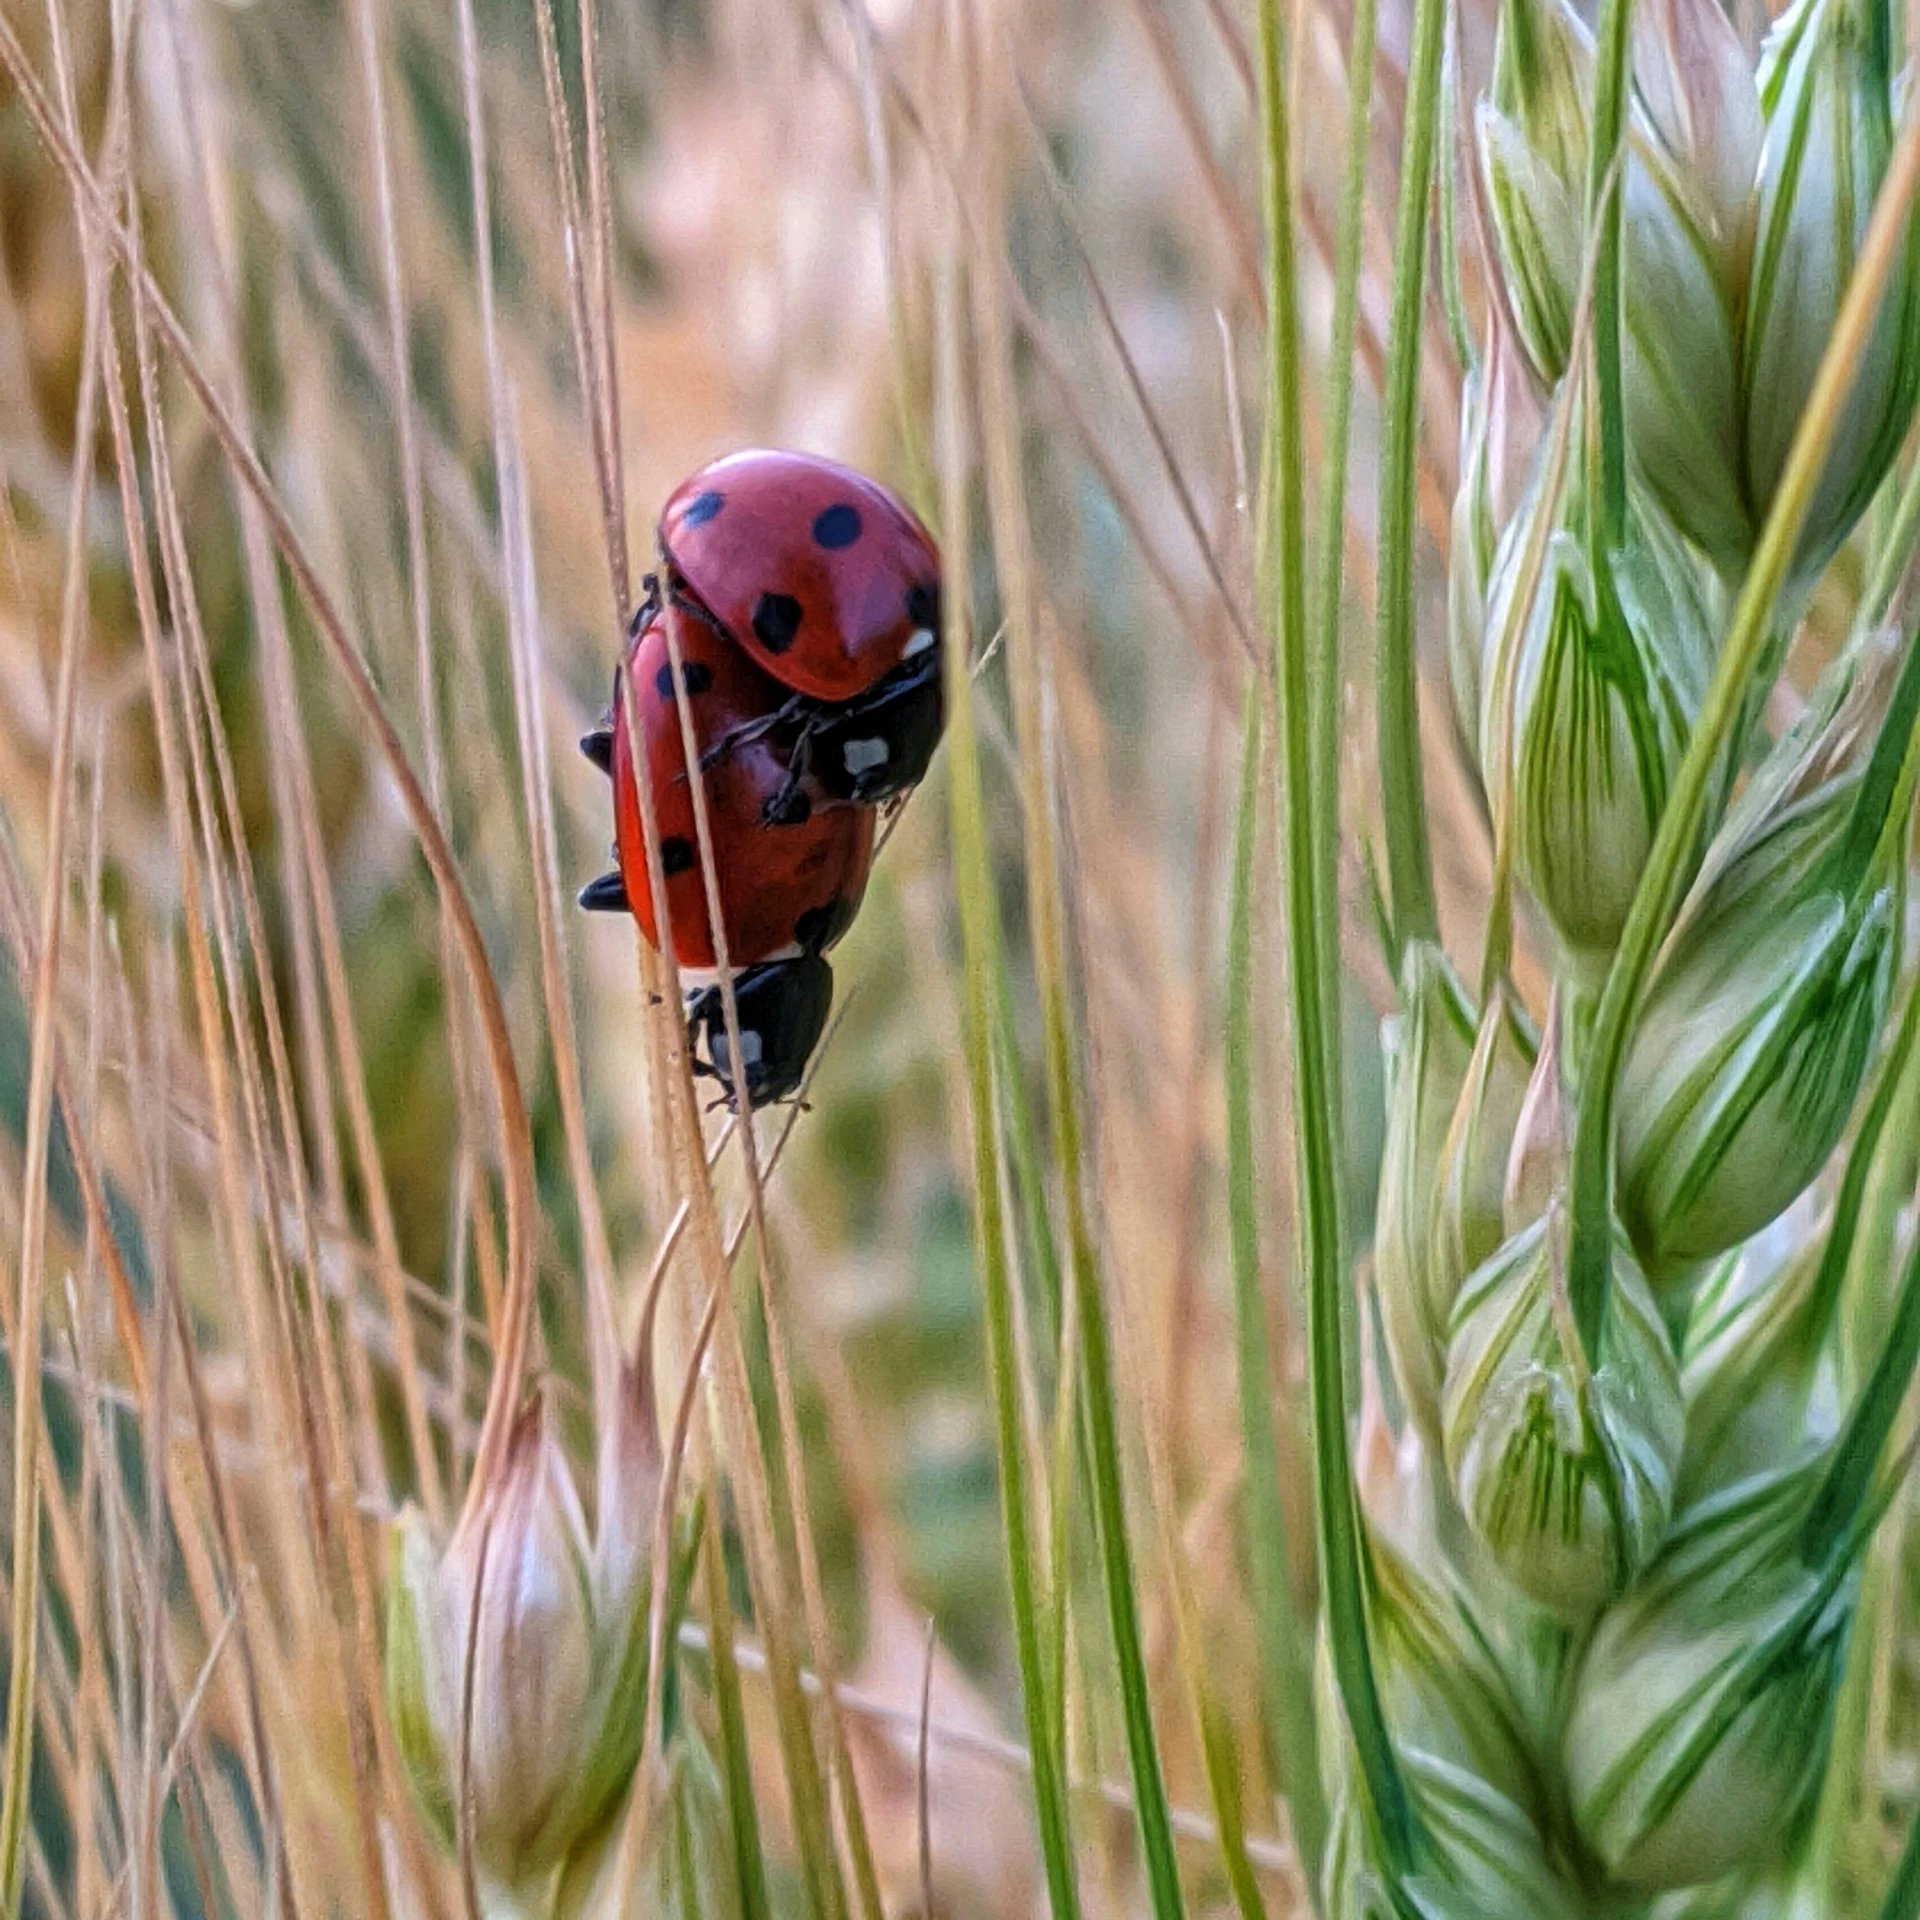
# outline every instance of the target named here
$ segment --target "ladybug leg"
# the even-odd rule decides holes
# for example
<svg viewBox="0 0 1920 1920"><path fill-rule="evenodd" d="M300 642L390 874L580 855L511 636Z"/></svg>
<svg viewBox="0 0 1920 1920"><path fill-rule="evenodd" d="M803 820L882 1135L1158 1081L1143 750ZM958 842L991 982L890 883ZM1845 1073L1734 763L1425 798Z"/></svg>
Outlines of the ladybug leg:
<svg viewBox="0 0 1920 1920"><path fill-rule="evenodd" d="M814 704L806 695L792 694L775 711L731 729L719 737L703 754L700 764L703 772L724 759L737 748L751 743L786 726L807 721Z"/></svg>
<svg viewBox="0 0 1920 1920"><path fill-rule="evenodd" d="M811 804L799 787L810 766L812 742L816 726L810 719L801 729L790 759L786 776L781 785L763 804L763 817L770 826L801 824L811 815Z"/></svg>
<svg viewBox="0 0 1920 1920"><path fill-rule="evenodd" d="M636 641L646 626L659 612L662 600L659 576L650 572L642 579L642 598L628 624L626 637L629 647Z"/></svg>
<svg viewBox="0 0 1920 1920"><path fill-rule="evenodd" d="M584 756L602 773L611 777L614 742L614 728L619 721L621 693L621 671L615 667L609 704L592 729L579 738L579 747ZM633 631L638 631L645 607L636 615Z"/></svg>

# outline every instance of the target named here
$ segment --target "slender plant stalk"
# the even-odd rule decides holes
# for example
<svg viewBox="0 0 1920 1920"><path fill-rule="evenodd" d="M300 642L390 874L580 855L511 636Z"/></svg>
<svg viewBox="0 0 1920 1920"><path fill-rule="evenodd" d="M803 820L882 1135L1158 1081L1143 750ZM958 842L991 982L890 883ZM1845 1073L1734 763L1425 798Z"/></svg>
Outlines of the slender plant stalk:
<svg viewBox="0 0 1920 1920"><path fill-rule="evenodd" d="M1893 1876L1879 1910L1879 1920L1920 1920L1920 1818L1915 1818Z"/></svg>
<svg viewBox="0 0 1920 1920"><path fill-rule="evenodd" d="M714 1507L709 1505L704 1519L701 1548L706 1607L736 1895L741 1920L769 1920L771 1909L754 1799L750 1752L733 1637L733 1623Z"/></svg>
<svg viewBox="0 0 1920 1920"><path fill-rule="evenodd" d="M38 964L33 993L17 1310L18 1347L13 1354L12 1602L4 1791L0 1796L0 1911L11 1917L20 1910L26 1860L34 1734L40 1591L41 1374L45 1313L46 1236L60 953L68 881L66 839L73 785L73 743L80 662L86 627L85 539L100 378L99 338L105 320L109 275L94 235L83 234L86 286L80 387L68 523L48 795L48 828L38 927Z"/></svg>
<svg viewBox="0 0 1920 1920"><path fill-rule="evenodd" d="M1342 1250L1338 1158L1329 1091L1338 1074L1337 983L1327 976L1316 870L1315 777L1311 754L1300 384L1289 137L1278 0L1263 0L1258 9L1264 212L1269 246L1268 483L1263 568L1273 605L1280 715L1287 941L1291 971L1297 1142L1304 1264L1307 1283L1317 1519L1325 1615L1335 1674L1388 1867L1397 1879L1411 1866L1417 1830L1385 1720L1368 1644L1367 1577L1349 1447L1341 1318L1347 1274ZM1423 834L1410 851L1424 854Z"/></svg>
<svg viewBox="0 0 1920 1920"><path fill-rule="evenodd" d="M1337 778L1340 746L1345 537L1360 263L1370 149L1372 84L1376 42L1377 0L1355 0L1348 55L1347 128L1334 273L1335 290L1329 353L1329 416L1319 557L1319 597L1310 670L1317 821L1317 880L1326 977L1338 980L1340 963L1339 858L1340 811ZM1336 1134L1344 1136L1344 1116L1335 1115ZM1332 1093L1338 1099L1343 1090L1336 1073ZM1411 514L1411 490L1405 502Z"/></svg>
<svg viewBox="0 0 1920 1920"><path fill-rule="evenodd" d="M1043 675L1033 567L1021 491L1017 409L1003 307L983 260L974 282L986 496L996 559L1007 609L1009 667L1020 761L1031 942L1041 1013L1054 1160L1062 1192L1069 1273L1076 1301L1086 1429L1098 1550L1115 1653L1141 1840L1154 1912L1163 1920L1178 1920L1184 1911L1172 1827L1154 1725L1123 1480L1113 1337L1085 1189L1085 1150L1063 927L1059 858L1047 775L1048 741L1043 712ZM998 185L983 167L982 194L992 197Z"/></svg>
<svg viewBox="0 0 1920 1920"><path fill-rule="evenodd" d="M1734 611L1712 682L1678 771L1601 995L1573 1149L1569 1291L1577 1328L1588 1353L1596 1352L1604 1319L1611 1266L1612 1154L1617 1083L1635 1003L1671 914L1688 851L1696 842L1720 752L1745 708L1751 679L1763 656L1794 551L1889 274L1906 241L1907 213L1920 186L1920 120L1910 119L1892 158L1869 229Z"/></svg>
<svg viewBox="0 0 1920 1920"><path fill-rule="evenodd" d="M1377 728L1394 964L1409 941L1438 939L1438 917L1428 836L1419 717L1415 624L1416 490L1419 437L1418 385L1423 343L1430 198L1437 132L1446 0L1416 0L1403 141L1387 375L1383 396L1377 632Z"/></svg>
<svg viewBox="0 0 1920 1920"><path fill-rule="evenodd" d="M1602 528L1607 548L1617 548L1625 538L1627 502L1626 441L1622 361L1622 252L1624 232L1623 194L1608 188L1623 146L1632 0L1603 0L1598 31L1597 63L1586 200L1588 231L1601 222L1594 259L1593 345L1598 413Z"/></svg>
<svg viewBox="0 0 1920 1920"><path fill-rule="evenodd" d="M1229 913L1224 1060L1229 1227L1235 1311L1236 1371L1247 1489L1247 1531L1267 1722L1305 1877L1316 1901L1326 1825L1311 1701L1311 1679L1305 1631L1294 1603L1287 1547L1288 1523L1281 1495L1267 1305L1261 1275L1253 1103L1252 913L1262 753L1257 692L1248 698Z"/></svg>
<svg viewBox="0 0 1920 1920"><path fill-rule="evenodd" d="M950 817L963 949L963 1038L972 1116L975 1237L986 1325L988 1373L993 1395L1010 1600L1033 1768L1035 1807L1052 1911L1058 1920L1074 1920L1080 1911L1061 1752L1060 1716L1043 1654L1042 1609L1035 1583L1026 1459L998 1150L993 1057L996 980L1001 965L969 671L969 630L959 595L946 601L945 649ZM957 262L943 262L935 306L939 407L937 427L943 540L949 553L964 553L971 531L960 473L960 318Z"/></svg>

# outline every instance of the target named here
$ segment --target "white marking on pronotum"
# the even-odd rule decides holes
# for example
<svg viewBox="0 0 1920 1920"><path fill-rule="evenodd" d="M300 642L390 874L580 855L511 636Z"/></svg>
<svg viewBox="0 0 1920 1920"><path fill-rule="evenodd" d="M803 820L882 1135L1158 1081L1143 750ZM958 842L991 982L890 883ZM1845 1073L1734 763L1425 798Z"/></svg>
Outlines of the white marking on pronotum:
<svg viewBox="0 0 1920 1920"><path fill-rule="evenodd" d="M903 658L912 658L932 648L936 643L936 634L932 628L922 627L913 632L904 650Z"/></svg>
<svg viewBox="0 0 1920 1920"><path fill-rule="evenodd" d="M843 751L843 759L847 772L856 777L885 765L890 755L889 743L883 738L846 741Z"/></svg>
<svg viewBox="0 0 1920 1920"><path fill-rule="evenodd" d="M756 1029L742 1029L740 1036L740 1052L743 1063L749 1070L760 1064L764 1053L762 1037Z"/></svg>

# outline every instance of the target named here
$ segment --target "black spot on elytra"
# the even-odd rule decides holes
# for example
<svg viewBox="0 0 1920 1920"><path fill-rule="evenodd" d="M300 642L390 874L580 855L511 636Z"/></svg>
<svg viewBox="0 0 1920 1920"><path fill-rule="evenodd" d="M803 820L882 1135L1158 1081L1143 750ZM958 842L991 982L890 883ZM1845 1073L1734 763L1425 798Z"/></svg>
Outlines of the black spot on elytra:
<svg viewBox="0 0 1920 1920"><path fill-rule="evenodd" d="M753 611L752 626L762 645L772 654L781 655L789 650L797 636L802 619L802 609L798 601L786 594L768 593L761 596Z"/></svg>
<svg viewBox="0 0 1920 1920"><path fill-rule="evenodd" d="M661 843L661 859L663 875L674 876L692 869L696 863L696 852L692 843L684 837L675 836L663 839Z"/></svg>
<svg viewBox="0 0 1920 1920"><path fill-rule="evenodd" d="M704 526L718 515L724 504L724 497L719 491L707 490L698 495L686 508L682 516L682 526L691 529Z"/></svg>
<svg viewBox="0 0 1920 1920"><path fill-rule="evenodd" d="M686 661L682 669L682 682L689 696L698 696L709 690L712 684L712 671L704 662ZM658 670L655 683L659 696L665 701L673 698L673 682L672 667L670 661Z"/></svg>
<svg viewBox="0 0 1920 1920"><path fill-rule="evenodd" d="M907 618L915 628L927 628L937 632L939 623L939 604L937 588L920 582L908 589L905 603Z"/></svg>
<svg viewBox="0 0 1920 1920"><path fill-rule="evenodd" d="M840 503L823 510L815 519L812 530L814 540L820 547L830 550L844 549L858 540L862 531L862 521L858 510L850 504Z"/></svg>
<svg viewBox="0 0 1920 1920"><path fill-rule="evenodd" d="M854 916L854 907L847 901L843 899L809 909L795 921L794 938L805 953L818 954L838 940L851 926Z"/></svg>

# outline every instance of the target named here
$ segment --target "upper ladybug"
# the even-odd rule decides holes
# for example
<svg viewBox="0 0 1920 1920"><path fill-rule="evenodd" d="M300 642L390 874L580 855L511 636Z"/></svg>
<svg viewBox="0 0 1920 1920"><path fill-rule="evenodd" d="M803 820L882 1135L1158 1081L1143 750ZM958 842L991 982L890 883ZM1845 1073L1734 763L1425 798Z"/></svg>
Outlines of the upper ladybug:
<svg viewBox="0 0 1920 1920"><path fill-rule="evenodd" d="M938 645L940 564L936 546L920 521L890 489L844 465L804 453L747 449L701 468L675 491L663 510L658 535L669 596L706 615L773 677L798 692L829 703L853 700L906 660Z"/></svg>

